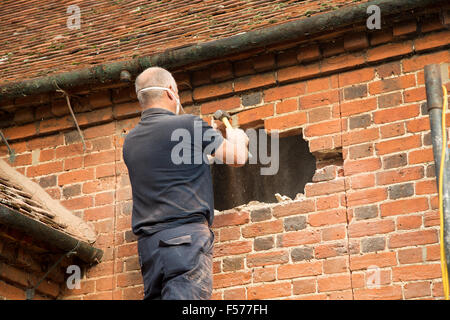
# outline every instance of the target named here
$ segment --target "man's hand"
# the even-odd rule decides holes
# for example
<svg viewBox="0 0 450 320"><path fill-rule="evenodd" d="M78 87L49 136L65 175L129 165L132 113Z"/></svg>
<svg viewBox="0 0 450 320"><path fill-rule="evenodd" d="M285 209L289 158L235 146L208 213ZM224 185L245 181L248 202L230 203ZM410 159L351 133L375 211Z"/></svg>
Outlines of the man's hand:
<svg viewBox="0 0 450 320"><path fill-rule="evenodd" d="M246 134L242 129L236 128L231 128L233 129L226 128L226 139L231 142L238 145L245 144L243 145L248 146L249 140L248 136Z"/></svg>

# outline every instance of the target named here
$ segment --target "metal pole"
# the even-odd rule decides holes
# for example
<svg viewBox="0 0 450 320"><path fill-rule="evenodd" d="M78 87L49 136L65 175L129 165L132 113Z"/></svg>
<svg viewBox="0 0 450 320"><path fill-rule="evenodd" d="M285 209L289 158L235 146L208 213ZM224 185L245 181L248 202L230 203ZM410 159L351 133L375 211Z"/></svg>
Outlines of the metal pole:
<svg viewBox="0 0 450 320"><path fill-rule="evenodd" d="M425 66L425 79L427 99L427 104L430 122L434 158L435 162L437 187L439 185L439 176L441 161L443 139L442 134L442 112L443 100L442 77L443 68L438 64L434 64ZM444 245L448 269L450 270L450 194L450 189L448 183L450 180L450 170L448 170L450 164L448 147L446 143L445 171L443 177L443 198L444 228Z"/></svg>

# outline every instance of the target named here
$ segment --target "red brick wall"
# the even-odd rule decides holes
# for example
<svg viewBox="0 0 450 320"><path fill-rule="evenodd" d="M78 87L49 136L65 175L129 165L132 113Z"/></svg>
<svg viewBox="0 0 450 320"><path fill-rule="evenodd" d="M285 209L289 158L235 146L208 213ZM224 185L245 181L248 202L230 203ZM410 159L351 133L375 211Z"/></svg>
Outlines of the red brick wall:
<svg viewBox="0 0 450 320"><path fill-rule="evenodd" d="M216 238L214 265L214 299L253 299L276 298L312 299L441 298L442 294L438 239L439 225L434 169L428 117L422 104L426 101L423 70L425 64L449 62L448 40L450 33L435 21L419 24L414 23L368 34L350 35L294 48L272 51L253 57L237 57L195 70L176 73L186 111L206 116L219 108L240 112L234 121L244 127L265 126L266 130L301 131L311 150L319 159L328 154L334 154L331 162L318 161L318 171L313 182L305 186L305 197L298 201L268 205L266 209L249 207L228 211L216 216L214 227ZM80 289L65 292L64 297L74 299L141 299L143 286L138 264L136 241L130 230L131 214L131 189L121 153L124 136L139 120L139 108L130 88L116 87L88 89L73 101L78 121L83 129L88 149L85 154L63 99L51 96L16 99L11 105L28 107L15 115L15 125L4 130L18 156L14 164L18 170L37 181L54 197L94 226L100 236L96 244L106 252L101 264L87 270ZM367 284L373 272L367 268L374 265L380 268L380 288L373 289Z"/></svg>

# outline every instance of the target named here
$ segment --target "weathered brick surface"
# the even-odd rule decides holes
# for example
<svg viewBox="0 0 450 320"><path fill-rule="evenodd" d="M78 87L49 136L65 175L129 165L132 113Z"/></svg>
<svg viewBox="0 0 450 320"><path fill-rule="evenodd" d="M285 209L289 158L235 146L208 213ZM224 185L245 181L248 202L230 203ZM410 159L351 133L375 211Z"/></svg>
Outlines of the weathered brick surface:
<svg viewBox="0 0 450 320"><path fill-rule="evenodd" d="M442 42L444 32L432 28L420 37L415 36L414 26L406 24L388 32L375 32L369 38L361 34L327 46L315 45L228 61L224 61L176 76L185 81L183 90L190 93L183 100L186 109L207 118L220 107L234 113L238 124L264 127L267 131L278 130L303 134L316 158L316 174L297 200L225 211L215 216L213 227L216 237L214 252L214 299L260 299L283 298L306 299L393 299L442 298L438 235L439 228L433 154L430 140L428 118L423 111L426 98L424 94L423 68L426 64L448 62L450 57ZM94 226L99 235L97 244L105 251L104 261L88 270L80 290L66 291L61 296L72 299L141 299L143 292L135 237L130 233L131 191L128 175L121 154L124 136L138 123L140 111L131 90L115 88L85 97L90 109L80 106L80 117L87 146L85 154L71 118L55 102L48 111L44 103L35 105L34 118L21 112L3 131L18 155L14 167L37 181L50 194ZM0 297L17 298L23 292L7 282L0 282ZM376 289L368 283L375 267L379 268L381 284ZM0 155L6 159L6 149L1 145Z"/></svg>

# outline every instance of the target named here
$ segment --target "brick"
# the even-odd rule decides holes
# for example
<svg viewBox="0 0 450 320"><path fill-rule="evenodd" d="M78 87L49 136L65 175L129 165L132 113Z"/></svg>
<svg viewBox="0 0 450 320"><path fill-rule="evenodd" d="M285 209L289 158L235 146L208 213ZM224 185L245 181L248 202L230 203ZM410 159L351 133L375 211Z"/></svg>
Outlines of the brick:
<svg viewBox="0 0 450 320"><path fill-rule="evenodd" d="M414 193L414 187L413 183L406 183L408 184L403 184L391 186L388 187L388 191L389 199L393 200L412 196Z"/></svg>
<svg viewBox="0 0 450 320"><path fill-rule="evenodd" d="M363 143L366 142L377 140L379 137L379 129L377 128L368 128L370 129L354 130L350 132L342 134L343 145L345 146Z"/></svg>
<svg viewBox="0 0 450 320"><path fill-rule="evenodd" d="M410 164L431 163L434 161L433 150L429 148L425 149L410 151L408 155L408 160Z"/></svg>
<svg viewBox="0 0 450 320"><path fill-rule="evenodd" d="M290 203L284 204L280 204L273 207L273 216L277 217L278 218L297 214L301 214L314 211L315 208L313 200L304 200L300 201L295 201Z"/></svg>
<svg viewBox="0 0 450 320"><path fill-rule="evenodd" d="M344 91L344 99L346 100L350 100L358 98L366 97L367 95L367 84L364 84L360 85L354 85L350 87L345 88Z"/></svg>
<svg viewBox="0 0 450 320"><path fill-rule="evenodd" d="M247 238L270 234L278 233L283 231L283 222L280 220L274 220L276 221L272 221L253 223L252 225L246 226L242 229L242 233L243 237Z"/></svg>
<svg viewBox="0 0 450 320"><path fill-rule="evenodd" d="M348 264L348 258L346 257L337 257L339 258L334 258L328 259L323 261L323 266L324 272L325 274L329 274L347 272Z"/></svg>
<svg viewBox="0 0 450 320"><path fill-rule="evenodd" d="M327 196L319 198L316 201L316 205L317 211L330 209L335 208L337 208L339 205L339 198L337 195L333 195L331 196Z"/></svg>
<svg viewBox="0 0 450 320"><path fill-rule="evenodd" d="M426 94L425 87L418 87L420 88L416 88L409 90L405 90L403 94L404 96L404 102L407 103L422 101L426 100Z"/></svg>
<svg viewBox="0 0 450 320"><path fill-rule="evenodd" d="M408 249L398 250L398 259L401 265L402 264L407 264L418 263L423 261L423 249L421 248L412 248Z"/></svg>
<svg viewBox="0 0 450 320"><path fill-rule="evenodd" d="M354 237L369 236L377 234L383 234L391 232L395 230L395 225L393 220L380 220L376 221L365 221L357 222L350 224L349 229L349 236ZM355 212L355 216L357 214L365 219L373 218L377 216L376 211L376 207L370 206L363 210L363 208L358 208L360 211Z"/></svg>
<svg viewBox="0 0 450 320"><path fill-rule="evenodd" d="M355 160L355 159L364 158L368 157L373 156L373 148L374 150L373 144L365 144L356 146L349 148L349 158Z"/></svg>
<svg viewBox="0 0 450 320"><path fill-rule="evenodd" d="M327 166L316 170L312 178L313 183L314 182L318 182L329 181L335 179L337 176L337 167L335 166Z"/></svg>
<svg viewBox="0 0 450 320"><path fill-rule="evenodd" d="M352 34L344 38L344 49L348 51L358 50L363 49L368 47L369 45L368 39L366 33L355 33L357 34Z"/></svg>
<svg viewBox="0 0 450 320"><path fill-rule="evenodd" d="M235 211L235 212L218 215L214 216L213 228L221 228L226 226L230 226L241 225L249 222L249 214L248 212L240 211Z"/></svg>
<svg viewBox="0 0 450 320"><path fill-rule="evenodd" d="M375 265L380 268L393 266L397 265L396 254L395 252L380 252L376 253L371 253L360 256L350 256L350 269L351 271L366 269L371 266Z"/></svg>
<svg viewBox="0 0 450 320"><path fill-rule="evenodd" d="M301 261L308 260L312 259L314 255L313 253L313 249L308 247L304 247L300 248L296 248L292 249L291 253L291 257L293 262L297 262Z"/></svg>
<svg viewBox="0 0 450 320"><path fill-rule="evenodd" d="M342 243L325 244L321 244L315 247L314 250L314 254L316 259L322 259L339 256L346 254L348 252L346 244Z"/></svg>
<svg viewBox="0 0 450 320"><path fill-rule="evenodd" d="M9 142L12 140L24 138L31 137L38 134L36 123L32 123L30 124L24 125L17 127L10 127L5 129L1 129L4 135Z"/></svg>
<svg viewBox="0 0 450 320"><path fill-rule="evenodd" d="M265 102L269 102L282 99L296 97L304 94L306 90L306 84L303 82L299 82L301 83L296 83L277 87L269 89L265 91L264 92L264 100Z"/></svg>
<svg viewBox="0 0 450 320"><path fill-rule="evenodd" d="M294 216L296 217L291 217L284 219L284 230L287 231L296 231L301 230L306 228L306 217L304 216Z"/></svg>
<svg viewBox="0 0 450 320"><path fill-rule="evenodd" d="M444 46L448 44L448 41L445 40L450 37L450 33L448 30L444 30L444 31L436 33L429 34L419 38L415 39L414 45L416 51L421 51L439 47Z"/></svg>
<svg viewBox="0 0 450 320"><path fill-rule="evenodd" d="M254 106L260 104L262 101L262 94L259 90L258 92L254 92L243 95L241 97L242 104L244 107L249 106Z"/></svg>
<svg viewBox="0 0 450 320"><path fill-rule="evenodd" d="M320 108L315 108L311 110L308 110L307 115L308 113L308 123L313 123L322 121L326 120L330 120L332 116L330 107L318 107Z"/></svg>
<svg viewBox="0 0 450 320"><path fill-rule="evenodd" d="M393 124L389 124L382 126L380 126L380 130L381 138L386 139L384 138L389 138L404 135L405 131L404 123L391 123Z"/></svg>
<svg viewBox="0 0 450 320"><path fill-rule="evenodd" d="M375 68L375 71L378 76L379 77L383 79L389 77L393 76L397 76L401 74L401 65L399 61L396 61L388 63L384 63L380 65Z"/></svg>
<svg viewBox="0 0 450 320"><path fill-rule="evenodd" d="M416 21L408 21L397 24L393 28L393 36L395 37L407 35L413 33L415 33L417 30L417 25Z"/></svg>
<svg viewBox="0 0 450 320"><path fill-rule="evenodd" d="M356 218L356 220L364 220L368 219L375 218L378 216L378 210L377 206L373 205L371 206L361 207L354 209L354 214Z"/></svg>
<svg viewBox="0 0 450 320"><path fill-rule="evenodd" d="M254 249L255 251L268 250L274 247L274 238L272 237L265 237L263 238L256 238L254 241Z"/></svg>
<svg viewBox="0 0 450 320"><path fill-rule="evenodd" d="M430 180L428 181L420 181L416 182L416 187L415 185L417 195L430 194L436 194L437 192L436 180Z"/></svg>
<svg viewBox="0 0 450 320"><path fill-rule="evenodd" d="M397 106L403 103L403 97L401 92L393 92L395 93L391 93L383 95L378 96L378 107L381 108L385 108Z"/></svg>
<svg viewBox="0 0 450 320"><path fill-rule="evenodd" d="M326 276L322 278L318 278L318 291L321 292L335 291L348 289L352 288L351 287L350 273L345 275L327 276Z"/></svg>
<svg viewBox="0 0 450 320"><path fill-rule="evenodd" d="M346 214L345 210L339 209L338 210L334 210L316 213L310 214L308 216L308 222L311 226L316 227L337 224L346 222Z"/></svg>
<svg viewBox="0 0 450 320"><path fill-rule="evenodd" d="M214 257L220 257L225 256L236 255L246 253L252 251L252 242L250 241L234 241L236 242L232 242L221 244L217 244L214 249Z"/></svg>
<svg viewBox="0 0 450 320"><path fill-rule="evenodd" d="M235 79L234 82L234 91L236 92L243 91L256 88L263 87L270 85L275 83L275 76L273 72L267 72L269 73L248 76L240 78ZM194 88L194 92L195 94L195 90Z"/></svg>
<svg viewBox="0 0 450 320"><path fill-rule="evenodd" d="M307 81L307 92L309 93L326 90L330 88L330 78L328 77L324 77L326 78L320 78Z"/></svg>
<svg viewBox="0 0 450 320"><path fill-rule="evenodd" d="M223 63L214 64L210 69L210 77L212 80L221 81L229 79L233 77L232 67L231 63L227 62L221 62Z"/></svg>
<svg viewBox="0 0 450 320"><path fill-rule="evenodd" d="M319 260L314 262L306 262L294 264L288 264L279 266L277 270L278 278L279 280L310 276L322 274L322 264Z"/></svg>
<svg viewBox="0 0 450 320"><path fill-rule="evenodd" d="M315 183L310 183L306 184L305 189L305 196L310 197L322 195L332 194L344 191L345 189L345 184L343 179L337 179L337 180Z"/></svg>
<svg viewBox="0 0 450 320"><path fill-rule="evenodd" d="M399 200L391 202L380 204L381 217L388 216L397 215L410 213L424 211L429 208L428 203L428 198L415 198L413 199L409 199Z"/></svg>
<svg viewBox="0 0 450 320"><path fill-rule="evenodd" d="M276 104L276 113L278 114L290 112L297 110L298 110L298 100L296 99L292 99L288 100L285 100Z"/></svg>
<svg viewBox="0 0 450 320"><path fill-rule="evenodd" d="M426 247L426 261L432 261L439 260L440 258L440 244L436 244L438 245L431 245ZM406 250L408 250L407 248Z"/></svg>
<svg viewBox="0 0 450 320"><path fill-rule="evenodd" d="M448 50L442 50L444 51L433 53L420 55L416 55L408 59L404 59L402 62L403 68L403 72L406 73L423 69L425 65L436 63L444 63L449 61L450 57Z"/></svg>
<svg viewBox="0 0 450 320"><path fill-rule="evenodd" d="M106 206L105 206L87 209L84 212L84 216L86 220L90 221L94 221L108 218L113 217L114 213L114 206L110 205Z"/></svg>
<svg viewBox="0 0 450 320"><path fill-rule="evenodd" d="M424 265L400 266L393 268L393 281L404 281L423 280L441 278L441 269L440 264L426 264Z"/></svg>
<svg viewBox="0 0 450 320"><path fill-rule="evenodd" d="M334 90L332 91L328 91L320 93L317 93L300 97L299 102L301 110L302 109L307 109L314 108L320 106L331 105L329 104L337 103L339 100L339 92L338 90Z"/></svg>
<svg viewBox="0 0 450 320"><path fill-rule="evenodd" d="M414 231L395 234L391 235L389 242L389 248L398 248L408 246L428 244L436 243L438 240L438 235L436 230L422 230L418 231Z"/></svg>
<svg viewBox="0 0 450 320"><path fill-rule="evenodd" d="M228 94L232 92L233 91L232 84L231 82L222 82L224 83L206 85L204 86L194 88L193 95L194 100L201 100L214 97Z"/></svg>
<svg viewBox="0 0 450 320"><path fill-rule="evenodd" d="M59 172L63 170L63 162L61 161L54 161L56 162L51 162L37 165L33 166L27 167L27 176L30 177L34 177L46 175Z"/></svg>
<svg viewBox="0 0 450 320"><path fill-rule="evenodd" d="M415 105L411 105L400 107L393 109L379 110L381 111L374 112L373 116L374 122L378 124L382 124L391 122L413 118L418 116L420 112L420 107L416 103Z"/></svg>
<svg viewBox="0 0 450 320"><path fill-rule="evenodd" d="M256 209L251 211L251 221L254 222L258 222L266 220L269 220L272 216L271 208L269 207L264 207L262 208Z"/></svg>
<svg viewBox="0 0 450 320"><path fill-rule="evenodd" d="M355 206L374 203L384 200L387 198L387 193L385 188L376 188L378 189L361 190L348 193L347 200L348 206Z"/></svg>
<svg viewBox="0 0 450 320"><path fill-rule="evenodd" d="M69 172L63 173L58 176L58 185L60 186L73 183L80 182L81 182L94 179L94 170L95 169L91 168L90 169L86 169L76 170Z"/></svg>
<svg viewBox="0 0 450 320"><path fill-rule="evenodd" d="M383 168L386 169L390 169L395 168L402 167L407 165L407 158L406 154L402 153L403 154L397 154L390 156L385 157L383 160Z"/></svg>
<svg viewBox="0 0 450 320"><path fill-rule="evenodd" d="M255 283L258 282L267 282L274 281L276 278L276 267L265 266L267 267L257 268L253 268L253 280Z"/></svg>
<svg viewBox="0 0 450 320"><path fill-rule="evenodd" d="M387 141L380 142L376 144L376 148L377 154L382 155L416 148L420 147L422 144L420 136L415 135L413 136L395 139Z"/></svg>
<svg viewBox="0 0 450 320"><path fill-rule="evenodd" d="M313 61L319 59L321 55L320 54L320 50L318 46L316 45L309 45L299 49L299 51L297 55L297 58L298 62L302 62Z"/></svg>
<svg viewBox="0 0 450 320"><path fill-rule="evenodd" d="M244 288L232 288L234 289L230 289L224 290L224 300L246 300L246 289Z"/></svg>
<svg viewBox="0 0 450 320"><path fill-rule="evenodd" d="M312 63L314 64L301 65L297 65L279 69L277 72L277 81L282 82L296 80L301 80L309 78L320 73L319 63Z"/></svg>
<svg viewBox="0 0 450 320"><path fill-rule="evenodd" d="M247 267L250 268L261 266L271 265L278 264L283 264L288 262L289 260L289 256L288 252L284 251L275 251L273 252L261 253L251 254L247 256Z"/></svg>
<svg viewBox="0 0 450 320"><path fill-rule="evenodd" d="M325 136L327 137L322 137L314 139L309 140L309 148L310 152L324 151L328 151L332 149L333 149L333 138L330 136Z"/></svg>
<svg viewBox="0 0 450 320"><path fill-rule="evenodd" d="M404 294L406 299L416 298L421 297L431 296L431 284L428 280L423 282L407 283L404 287Z"/></svg>
<svg viewBox="0 0 450 320"><path fill-rule="evenodd" d="M400 286L395 285L393 286L385 286L377 288L363 289L358 289L354 290L354 298L357 300L397 300L402 299L402 291Z"/></svg>
<svg viewBox="0 0 450 320"><path fill-rule="evenodd" d="M346 176L348 176L360 173L375 171L381 168L381 162L379 158L371 158L367 159L351 160L345 162L344 165L344 171Z"/></svg>
<svg viewBox="0 0 450 320"><path fill-rule="evenodd" d="M105 151L96 153L92 153L85 156L84 159L84 163L85 167L93 166L114 162L115 160L115 152L116 151L113 150L109 151Z"/></svg>
<svg viewBox="0 0 450 320"><path fill-rule="evenodd" d="M284 282L282 283L266 284L258 286L254 286L248 287L247 291L248 299L254 300L255 299L268 299L280 297L290 296L292 291L291 284L288 282Z"/></svg>
<svg viewBox="0 0 450 320"><path fill-rule="evenodd" d="M361 240L361 251L364 253L380 251L383 251L385 248L386 242L384 237L373 237L369 238L365 238Z"/></svg>
<svg viewBox="0 0 450 320"><path fill-rule="evenodd" d="M335 71L352 67L360 66L365 63L365 55L360 52L355 52L357 53L352 53L341 55L335 57L327 58L322 60L321 68L321 72Z"/></svg>
<svg viewBox="0 0 450 320"><path fill-rule="evenodd" d="M324 241L328 241L344 239L346 235L346 227L344 226L335 226L331 227L322 229L322 240Z"/></svg>
<svg viewBox="0 0 450 320"><path fill-rule="evenodd" d="M361 175L355 176L350 178L350 182L351 188L355 190L373 187L375 186L375 175L373 174L368 174L366 175Z"/></svg>
<svg viewBox="0 0 450 320"><path fill-rule="evenodd" d="M278 130L283 130L290 129L301 126L307 122L306 116L306 112L298 112L282 116L279 116L267 119L264 120L264 127L267 131Z"/></svg>
<svg viewBox="0 0 450 320"><path fill-rule="evenodd" d="M350 129L365 128L371 125L372 120L370 115L368 114L364 114L362 115L351 117L349 119L349 127Z"/></svg>
<svg viewBox="0 0 450 320"><path fill-rule="evenodd" d="M316 280L311 278L312 279L306 279L294 280L293 283L293 293L294 295L298 295L312 293L316 292Z"/></svg>
<svg viewBox="0 0 450 320"><path fill-rule="evenodd" d="M389 171L385 171L377 173L377 185L383 185L403 182L415 180L418 180L424 177L424 170L422 166L418 166L414 167L410 167L402 169L398 169Z"/></svg>
<svg viewBox="0 0 450 320"><path fill-rule="evenodd" d="M236 271L244 268L244 260L242 257L238 257L236 258L224 258L223 261L223 272L234 271Z"/></svg>
<svg viewBox="0 0 450 320"><path fill-rule="evenodd" d="M274 115L274 104L270 104L259 107L240 112L237 116L238 118L238 122L240 126L251 123L257 122L262 120L263 119Z"/></svg>
<svg viewBox="0 0 450 320"><path fill-rule="evenodd" d="M413 49L412 46L412 41L407 41L399 43L391 43L379 46L368 50L367 53L367 62L373 62L383 60L387 58L391 58L393 57L402 56L411 53Z"/></svg>
<svg viewBox="0 0 450 320"><path fill-rule="evenodd" d="M46 188L56 186L56 179L57 181L56 175L49 175L51 176L46 176L39 179L39 184L42 188Z"/></svg>
<svg viewBox="0 0 450 320"><path fill-rule="evenodd" d="M265 54L257 56L253 58L252 58L254 69L259 72L264 71L266 71L274 68L275 64L275 55L272 53L267 53L269 54Z"/></svg>
<svg viewBox="0 0 450 320"><path fill-rule="evenodd" d="M231 98L222 99L203 103L201 106L201 114L208 114L213 113L218 110L221 109L225 110L229 110L240 107L240 101L239 97L229 97Z"/></svg>
<svg viewBox="0 0 450 320"><path fill-rule="evenodd" d="M317 243L320 241L320 232L317 230L300 230L302 231L289 232L278 235L277 240L277 247L284 247L297 246L306 244Z"/></svg>
<svg viewBox="0 0 450 320"><path fill-rule="evenodd" d="M373 68L363 68L365 69L360 69L358 70L341 73L338 76L339 86L344 87L350 85L364 83L362 82L367 82L373 79L374 79L375 73Z"/></svg>
<svg viewBox="0 0 450 320"><path fill-rule="evenodd" d="M335 133L342 132L343 128L342 120L338 119L337 120L333 120L316 124L308 125L304 131L304 134L306 137L319 136Z"/></svg>

